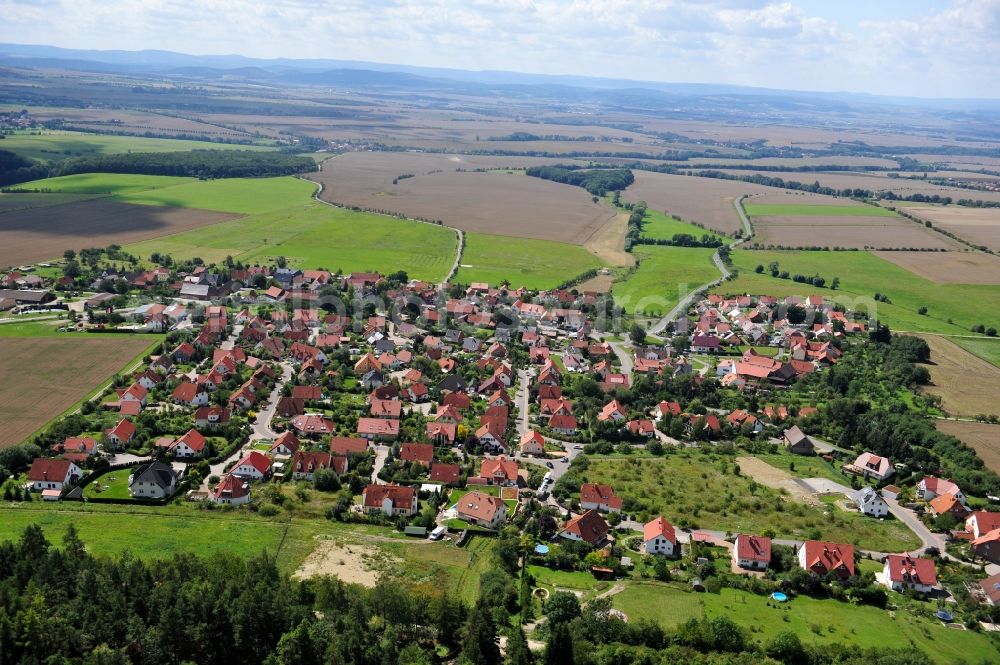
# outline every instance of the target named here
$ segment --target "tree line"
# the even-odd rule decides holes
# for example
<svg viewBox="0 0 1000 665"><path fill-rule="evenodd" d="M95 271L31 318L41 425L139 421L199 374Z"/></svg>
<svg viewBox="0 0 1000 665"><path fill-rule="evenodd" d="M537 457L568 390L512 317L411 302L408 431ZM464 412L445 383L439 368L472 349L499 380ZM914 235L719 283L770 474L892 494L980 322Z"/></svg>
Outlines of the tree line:
<svg viewBox="0 0 1000 665"><path fill-rule="evenodd" d="M607 192L623 190L634 182L634 175L630 169L620 168L599 169L582 167L573 165L553 165L551 166L539 166L526 169L526 175L556 182L582 187L595 196L604 196Z"/></svg>

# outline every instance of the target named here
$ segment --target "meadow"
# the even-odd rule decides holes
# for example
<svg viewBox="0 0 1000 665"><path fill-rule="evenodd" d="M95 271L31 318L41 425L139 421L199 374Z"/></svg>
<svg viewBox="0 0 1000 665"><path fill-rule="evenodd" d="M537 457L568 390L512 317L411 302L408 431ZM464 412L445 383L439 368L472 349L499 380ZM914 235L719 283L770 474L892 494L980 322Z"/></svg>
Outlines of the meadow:
<svg viewBox="0 0 1000 665"><path fill-rule="evenodd" d="M687 248L666 246L636 245L632 251L639 263L637 268L612 285L611 291L617 304L629 312L652 317L664 315L690 292L719 277L720 273L712 261L713 249L703 248Z"/></svg>
<svg viewBox="0 0 1000 665"><path fill-rule="evenodd" d="M752 217L771 216L838 216L842 217L857 216L868 216L899 217L893 212L881 207L865 205L833 205L811 204L785 204L753 203L745 202L744 207L745 212Z"/></svg>
<svg viewBox="0 0 1000 665"><path fill-rule="evenodd" d="M968 336L966 337L954 337L950 338L954 343L980 358L1000 367L1000 338L994 337L978 337Z"/></svg>
<svg viewBox="0 0 1000 665"><path fill-rule="evenodd" d="M941 622L906 609L891 613L882 609L832 600L797 596L783 606L773 602L769 598L725 587L718 593L696 593L669 585L645 583L630 585L621 593L614 596L613 605L627 614L631 620L647 617L667 627L674 627L693 617L727 616L748 631L756 639L764 643L783 631L792 631L805 643L820 645L846 642L863 648L876 647L917 648L936 663L973 662L994 662L998 657L997 645L988 635L946 628Z"/></svg>
<svg viewBox="0 0 1000 665"><path fill-rule="evenodd" d="M485 282L495 286L507 280L514 288L522 286L533 289L552 288L589 270L602 267L603 263L580 246L559 242L476 233L466 233L464 250L460 266L454 281L462 283Z"/></svg>
<svg viewBox="0 0 1000 665"><path fill-rule="evenodd" d="M704 235L719 239L725 239L722 235L710 229L702 228L684 221L675 216L669 215L647 208L642 227L642 237L659 240L669 240L676 234L689 234L699 239Z"/></svg>
<svg viewBox="0 0 1000 665"><path fill-rule="evenodd" d="M118 154L131 152L146 153L186 151L200 149L229 149L266 150L270 148L259 146L222 144L204 141L90 134L66 131L46 131L42 133L32 132L16 132L7 136L3 142L3 149L12 151L24 157L46 162L60 161L66 158L107 154Z"/></svg>
<svg viewBox="0 0 1000 665"><path fill-rule="evenodd" d="M760 533L773 531L780 537L813 538L852 543L861 548L884 552L905 551L919 545L919 540L902 524L895 521L877 521L855 512L845 512L829 506L822 508L810 506L794 501L784 494L754 482L744 475L735 473L732 458L682 452L658 458L626 459L591 459L589 466L582 474L586 482L608 483L626 500L625 510L636 513L641 523L661 513L677 525L731 532Z"/></svg>
<svg viewBox="0 0 1000 665"><path fill-rule="evenodd" d="M778 251L734 250L732 254L734 264L739 270L739 277L711 289L719 294L769 294L777 296L807 296L816 292L845 305L864 311L867 303L877 315L878 319L895 330L955 334L969 334L970 327L979 323L1000 328L1000 290L989 285L936 284L865 251ZM778 262L780 270L811 276L818 274L826 279L826 289L754 272L757 265L769 266L771 262ZM888 296L891 302L874 302L873 297L877 292ZM839 278L840 286L836 291L829 288L833 278ZM928 307L926 315L918 314L919 307ZM928 254L928 261L933 259L934 254Z"/></svg>

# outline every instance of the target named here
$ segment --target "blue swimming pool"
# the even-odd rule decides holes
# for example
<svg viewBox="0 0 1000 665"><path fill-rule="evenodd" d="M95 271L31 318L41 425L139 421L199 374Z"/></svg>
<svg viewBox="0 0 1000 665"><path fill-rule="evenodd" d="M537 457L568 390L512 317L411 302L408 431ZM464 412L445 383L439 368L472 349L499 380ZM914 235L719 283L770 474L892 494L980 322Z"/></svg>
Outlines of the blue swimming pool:
<svg viewBox="0 0 1000 665"><path fill-rule="evenodd" d="M785 593L776 591L771 594L772 599L778 602L785 602L789 599Z"/></svg>

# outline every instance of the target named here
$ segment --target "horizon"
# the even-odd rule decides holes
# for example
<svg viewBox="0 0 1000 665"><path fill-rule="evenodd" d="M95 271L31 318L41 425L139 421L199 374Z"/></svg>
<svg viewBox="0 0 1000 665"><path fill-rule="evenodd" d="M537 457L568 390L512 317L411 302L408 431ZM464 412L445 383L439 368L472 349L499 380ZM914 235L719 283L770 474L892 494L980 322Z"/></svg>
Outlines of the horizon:
<svg viewBox="0 0 1000 665"><path fill-rule="evenodd" d="M200 57L231 56L268 60L340 60L389 66L449 69L476 73L502 72L536 76L604 78L637 82L736 86L815 93L843 93L936 100L1000 100L1000 86L992 64L1000 59L1000 0L932 0L884 2L875 7L835 7L816 1L713 0L709 2L629 3L627 12L612 2L570 3L558 2L482 4L437 0L432 8L406 0L387 4L346 2L331 8L311 0L288 0L279 7L238 1L191 9L173 0L163 0L154 7L138 0L110 4L54 0L44 8L19 0L12 0L0 33L0 41L24 46L41 45L77 50L124 51L163 51ZM107 39L107 24L121 27ZM492 40L489 49L480 48L484 39Z"/></svg>

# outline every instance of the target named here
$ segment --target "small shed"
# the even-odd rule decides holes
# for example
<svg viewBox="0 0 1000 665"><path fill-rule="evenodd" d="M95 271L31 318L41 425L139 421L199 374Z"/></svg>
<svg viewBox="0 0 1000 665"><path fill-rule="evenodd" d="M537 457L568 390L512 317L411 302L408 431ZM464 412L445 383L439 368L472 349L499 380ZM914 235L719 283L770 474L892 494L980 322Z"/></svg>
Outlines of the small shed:
<svg viewBox="0 0 1000 665"><path fill-rule="evenodd" d="M55 489L46 489L41 492L43 500L48 501L59 501L61 494L61 490Z"/></svg>
<svg viewBox="0 0 1000 665"><path fill-rule="evenodd" d="M426 527L414 526L407 526L404 530L404 535L414 537L426 537L427 533Z"/></svg>

